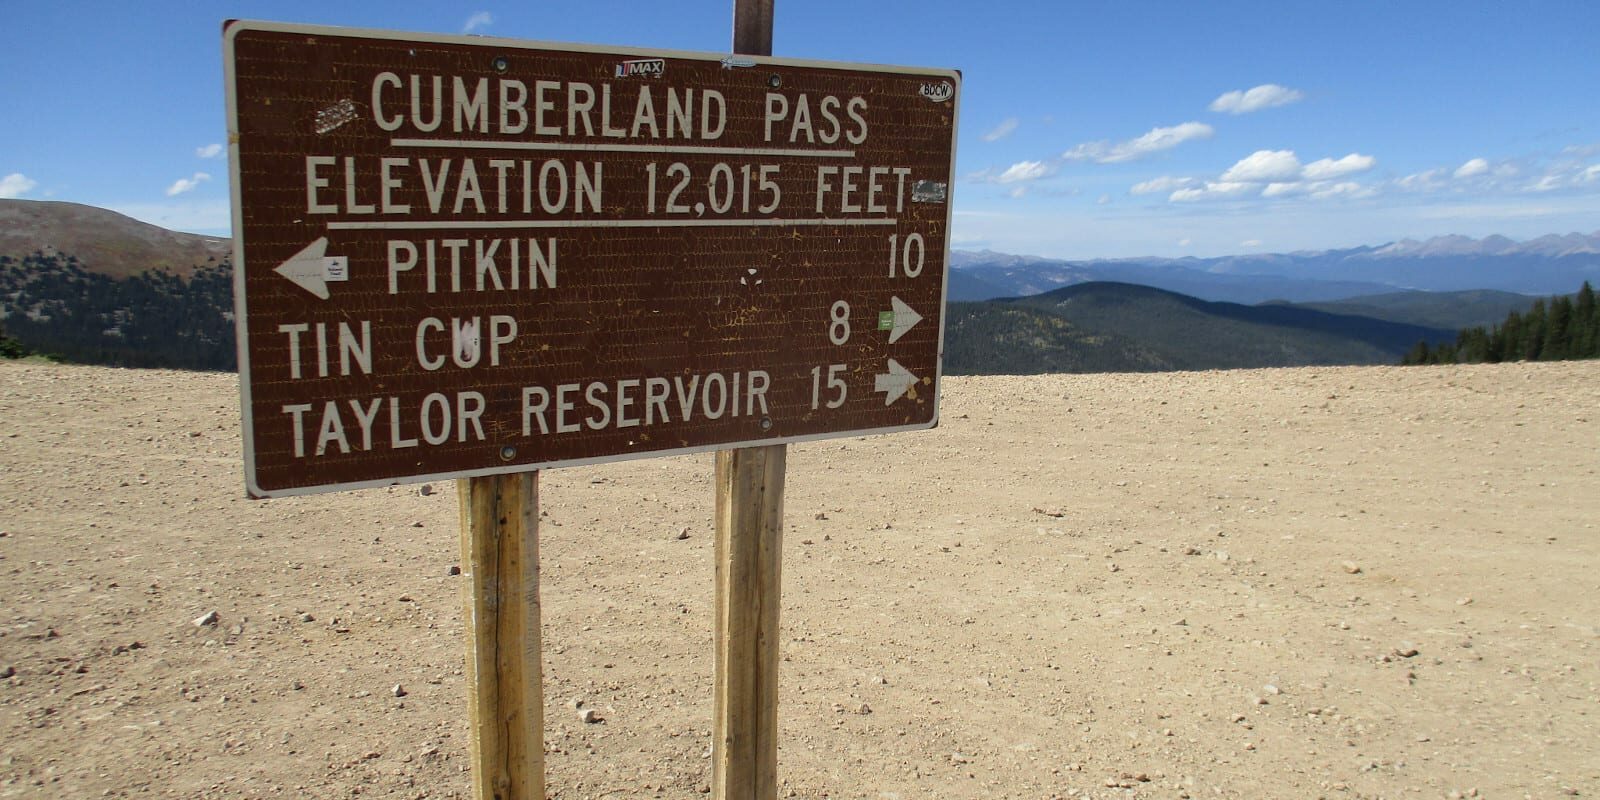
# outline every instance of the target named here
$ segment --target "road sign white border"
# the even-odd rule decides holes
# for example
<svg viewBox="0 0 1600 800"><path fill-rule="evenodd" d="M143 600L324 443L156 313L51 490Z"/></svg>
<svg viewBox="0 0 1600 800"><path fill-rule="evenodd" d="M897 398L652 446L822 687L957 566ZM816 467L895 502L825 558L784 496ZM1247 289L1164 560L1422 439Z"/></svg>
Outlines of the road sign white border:
<svg viewBox="0 0 1600 800"><path fill-rule="evenodd" d="M250 391L242 209L234 40L241 32L254 31L390 41L452 44L513 49L586 53L626 58L653 57L720 62L731 54L617 46L603 46L477 36L421 33L251 20L228 20L223 28L223 62L230 186L237 352L239 376L244 469L248 494L261 498L284 497L605 463L732 449L932 429L939 423L949 283L955 167L958 141L961 76L957 70L759 56L740 56L757 66L766 65L917 75L942 78L953 84L950 191L945 201L946 218L938 345L933 386L934 414L928 422L902 426L770 438L664 450L654 450L597 457L428 474L389 479L325 484L280 490L263 490L257 483Z"/></svg>

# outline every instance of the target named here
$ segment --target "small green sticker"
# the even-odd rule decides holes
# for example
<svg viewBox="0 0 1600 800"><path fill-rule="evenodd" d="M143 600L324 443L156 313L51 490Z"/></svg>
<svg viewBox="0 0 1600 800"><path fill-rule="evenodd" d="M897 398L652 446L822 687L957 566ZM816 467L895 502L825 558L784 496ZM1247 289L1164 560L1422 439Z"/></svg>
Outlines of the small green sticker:
<svg viewBox="0 0 1600 800"><path fill-rule="evenodd" d="M894 321L894 311L880 311L878 317L878 324L877 328L881 331L893 329Z"/></svg>

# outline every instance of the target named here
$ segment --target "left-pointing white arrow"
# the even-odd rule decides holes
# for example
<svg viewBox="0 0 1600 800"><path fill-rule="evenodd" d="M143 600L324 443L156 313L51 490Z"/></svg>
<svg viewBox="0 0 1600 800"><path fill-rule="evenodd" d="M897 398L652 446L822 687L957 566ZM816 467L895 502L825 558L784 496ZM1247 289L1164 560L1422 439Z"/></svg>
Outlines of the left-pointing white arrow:
<svg viewBox="0 0 1600 800"><path fill-rule="evenodd" d="M886 392L885 403L886 407L904 396L907 392L919 379L892 358L887 363L888 372L875 375L875 392Z"/></svg>
<svg viewBox="0 0 1600 800"><path fill-rule="evenodd" d="M331 296L327 287L327 268L324 256L328 243L327 237L320 237L273 270L320 299L327 300Z"/></svg>

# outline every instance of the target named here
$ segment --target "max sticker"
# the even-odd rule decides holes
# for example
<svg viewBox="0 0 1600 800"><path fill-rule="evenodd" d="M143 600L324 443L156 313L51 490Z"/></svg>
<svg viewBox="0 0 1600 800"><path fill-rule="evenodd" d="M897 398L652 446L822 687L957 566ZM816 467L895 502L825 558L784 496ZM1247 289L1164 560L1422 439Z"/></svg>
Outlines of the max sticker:
<svg viewBox="0 0 1600 800"><path fill-rule="evenodd" d="M623 61L615 66L615 77L619 78L640 76L649 77L659 77L663 75L665 70L665 59L640 59L636 60Z"/></svg>
<svg viewBox="0 0 1600 800"><path fill-rule="evenodd" d="M921 85L919 93L924 97L935 102L943 102L952 98L954 94L954 87L950 82L942 81L935 83L925 83Z"/></svg>

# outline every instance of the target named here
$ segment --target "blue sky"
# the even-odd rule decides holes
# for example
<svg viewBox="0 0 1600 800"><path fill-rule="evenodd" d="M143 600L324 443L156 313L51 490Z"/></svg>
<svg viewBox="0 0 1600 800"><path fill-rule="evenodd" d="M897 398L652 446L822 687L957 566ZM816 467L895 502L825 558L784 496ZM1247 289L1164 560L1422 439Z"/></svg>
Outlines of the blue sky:
<svg viewBox="0 0 1600 800"><path fill-rule="evenodd" d="M1600 49L1600 2L1016 2L777 0L774 52L779 56L956 68L964 73L955 198L954 246L1071 258L1201 255L1331 248L1445 234L1531 236L1600 229ZM0 109L0 197L64 200L108 207L170 228L224 234L229 224L220 22L237 18L723 52L729 49L730 0L607 3L547 0L448 2L97 2L6 0L0 4Z"/></svg>

